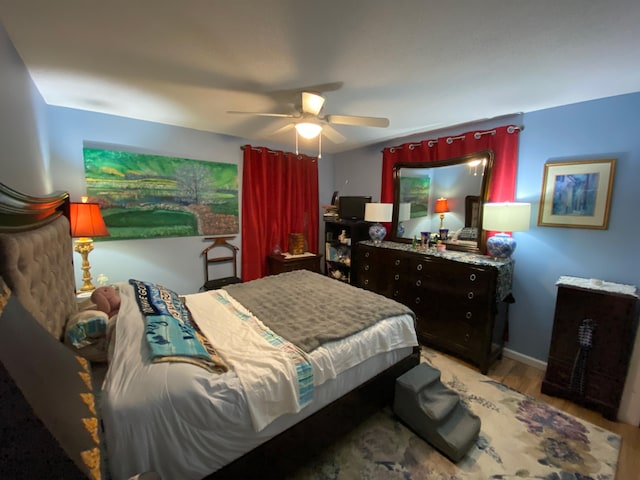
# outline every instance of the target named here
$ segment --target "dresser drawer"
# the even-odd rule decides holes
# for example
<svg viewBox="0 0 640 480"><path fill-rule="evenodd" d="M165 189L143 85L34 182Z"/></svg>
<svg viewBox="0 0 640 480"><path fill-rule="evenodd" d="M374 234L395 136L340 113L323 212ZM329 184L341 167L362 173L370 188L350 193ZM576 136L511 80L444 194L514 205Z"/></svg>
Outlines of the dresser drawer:
<svg viewBox="0 0 640 480"><path fill-rule="evenodd" d="M631 291L620 286L615 292L598 288L585 279L573 277L561 277L558 287L553 327L545 377L542 385L544 393L564 397L599 410L609 419L616 418L628 368L637 319L637 298L635 294L621 293ZM577 378L573 367L581 355L585 362L580 374L582 388L571 382L572 375ZM586 349L581 351L581 342Z"/></svg>
<svg viewBox="0 0 640 480"><path fill-rule="evenodd" d="M378 292L379 286L379 278L381 277L383 270L380 256L374 247L361 246L358 253L357 272L357 286L369 290Z"/></svg>
<svg viewBox="0 0 640 480"><path fill-rule="evenodd" d="M480 341L482 333L478 330L478 325L474 325L467 322L457 320L453 321L446 325L442 322L431 322L427 316L420 324L420 333L428 345L443 349L469 359L475 359L480 353L483 342Z"/></svg>
<svg viewBox="0 0 640 480"><path fill-rule="evenodd" d="M408 272L408 261L406 257L400 254L396 255L391 255L385 254L385 250L375 247L364 246L361 250L359 258L358 275L358 285L363 288L371 290L404 303L408 284L410 280Z"/></svg>
<svg viewBox="0 0 640 480"><path fill-rule="evenodd" d="M590 362L583 376L583 391L579 390L577 382L572 388L573 362L565 362L550 358L545 374L542 391L551 395L555 395L597 408L610 418L616 414L624 386L624 379L606 374L595 373L591 367L594 362ZM580 376L576 371L575 383Z"/></svg>

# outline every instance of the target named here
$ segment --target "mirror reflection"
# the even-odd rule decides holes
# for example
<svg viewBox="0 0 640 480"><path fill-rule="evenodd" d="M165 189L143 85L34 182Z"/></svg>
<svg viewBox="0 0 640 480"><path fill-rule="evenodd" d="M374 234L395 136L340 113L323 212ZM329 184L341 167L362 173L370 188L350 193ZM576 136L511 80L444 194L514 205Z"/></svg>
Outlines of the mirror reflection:
<svg viewBox="0 0 640 480"><path fill-rule="evenodd" d="M480 251L482 239L481 219L482 203L486 200L488 180L493 161L493 154L487 150L473 154L437 162L399 163L394 167L394 205L391 237L393 241L411 242L415 241L421 244L425 234L434 240L439 239L451 250Z"/></svg>

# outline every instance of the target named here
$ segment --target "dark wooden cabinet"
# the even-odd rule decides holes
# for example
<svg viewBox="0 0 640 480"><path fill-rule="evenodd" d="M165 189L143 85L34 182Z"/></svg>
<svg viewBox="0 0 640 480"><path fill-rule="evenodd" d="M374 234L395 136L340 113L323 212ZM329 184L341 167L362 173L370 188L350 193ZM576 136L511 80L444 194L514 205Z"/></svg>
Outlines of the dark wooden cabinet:
<svg viewBox="0 0 640 480"><path fill-rule="evenodd" d="M637 326L637 299L635 287L574 277L561 277L557 283L558 287L552 335L547 367L541 389L543 393L568 399L599 411L608 419L616 419L625 382Z"/></svg>
<svg viewBox="0 0 640 480"><path fill-rule="evenodd" d="M314 255L309 255L288 257L284 255L272 255L268 256L268 267L270 275L275 275L280 273L298 270L307 270L319 273L321 272L320 265L321 255L312 254Z"/></svg>
<svg viewBox="0 0 640 480"><path fill-rule="evenodd" d="M450 252L431 254L413 249L408 245L391 242L383 242L382 247L373 246L372 242L363 242L358 245L357 265L357 285L394 299L412 308L417 318L417 334L422 343L449 352L478 366L483 373L487 373L489 366L502 354L511 288L513 265L512 261L495 261L483 256L460 252Z"/></svg>
<svg viewBox="0 0 640 480"><path fill-rule="evenodd" d="M355 284L357 272L357 259L355 254L358 246L358 242L369 238L368 230L371 223L362 221L357 221L337 219L325 219L325 272L327 276L348 283Z"/></svg>

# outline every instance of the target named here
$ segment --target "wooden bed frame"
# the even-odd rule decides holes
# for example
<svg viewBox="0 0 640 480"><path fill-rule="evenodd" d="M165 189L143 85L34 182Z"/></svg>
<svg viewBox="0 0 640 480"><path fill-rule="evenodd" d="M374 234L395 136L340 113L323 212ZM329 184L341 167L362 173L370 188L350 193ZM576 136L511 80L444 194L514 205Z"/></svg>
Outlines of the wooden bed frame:
<svg viewBox="0 0 640 480"><path fill-rule="evenodd" d="M0 184L0 361L29 404L69 457L88 478L101 479L102 440L100 435L86 426L98 422L98 413L88 405L93 399L96 381L91 382L91 367L61 342L65 320L77 310L74 288L72 243L68 223L69 197L65 192L41 197L27 196ZM374 378L208 477L212 479L233 478L260 478L267 464L271 473L284 478L287 474L310 460L310 453L329 445L384 405L391 403L396 378L420 362L419 347L413 353ZM47 263L34 268L24 270L25 255L28 263ZM63 281L43 283L52 276Z"/></svg>

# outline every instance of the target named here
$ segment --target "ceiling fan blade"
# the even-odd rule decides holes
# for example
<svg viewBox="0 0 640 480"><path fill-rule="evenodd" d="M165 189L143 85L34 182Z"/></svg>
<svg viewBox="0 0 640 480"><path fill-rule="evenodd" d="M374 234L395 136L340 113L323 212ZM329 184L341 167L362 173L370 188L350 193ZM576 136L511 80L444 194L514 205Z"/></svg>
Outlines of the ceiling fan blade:
<svg viewBox="0 0 640 480"><path fill-rule="evenodd" d="M343 85L344 82L331 82L329 83L299 86L299 87L293 89L277 90L266 93L272 100L278 104L290 104L299 105L301 102L301 92L314 92L317 94L322 94L328 92L339 90Z"/></svg>
<svg viewBox="0 0 640 480"><path fill-rule="evenodd" d="M345 115L327 115L325 118L326 121L332 124L347 125L376 127L385 128L389 126L389 121L387 118L377 117L355 116Z"/></svg>
<svg viewBox="0 0 640 480"><path fill-rule="evenodd" d="M322 134L324 134L331 142L337 144L342 143L347 139L335 129L329 125L325 124L323 127Z"/></svg>
<svg viewBox="0 0 640 480"><path fill-rule="evenodd" d="M300 115L292 113L285 114L283 113L276 113L256 112L234 111L228 111L225 113L234 114L250 115L257 116L275 117L288 118L298 118Z"/></svg>
<svg viewBox="0 0 640 480"><path fill-rule="evenodd" d="M315 93L303 91L302 94L302 109L303 113L308 113L314 115L318 115L323 107L325 100L321 95Z"/></svg>
<svg viewBox="0 0 640 480"><path fill-rule="evenodd" d="M270 135L277 135L285 132L294 128L294 123L288 123L283 126L270 133Z"/></svg>

